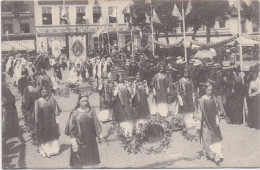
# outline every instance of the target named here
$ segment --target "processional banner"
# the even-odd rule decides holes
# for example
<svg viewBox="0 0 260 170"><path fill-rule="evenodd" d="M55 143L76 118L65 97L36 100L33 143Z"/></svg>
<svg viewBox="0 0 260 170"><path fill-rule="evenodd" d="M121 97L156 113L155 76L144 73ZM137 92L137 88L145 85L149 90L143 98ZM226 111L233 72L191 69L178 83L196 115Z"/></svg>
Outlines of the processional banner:
<svg viewBox="0 0 260 170"><path fill-rule="evenodd" d="M87 56L86 45L86 34L72 34L74 35L69 35L69 50L70 62L79 62L81 63L86 60Z"/></svg>

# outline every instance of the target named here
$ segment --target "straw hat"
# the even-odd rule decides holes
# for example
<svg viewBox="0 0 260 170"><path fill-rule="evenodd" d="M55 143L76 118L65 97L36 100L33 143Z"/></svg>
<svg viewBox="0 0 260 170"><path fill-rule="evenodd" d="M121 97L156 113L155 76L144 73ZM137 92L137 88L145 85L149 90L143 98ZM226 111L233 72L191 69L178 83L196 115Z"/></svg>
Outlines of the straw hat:
<svg viewBox="0 0 260 170"><path fill-rule="evenodd" d="M192 64L195 66L201 65L201 61L199 60L194 60L196 61Z"/></svg>
<svg viewBox="0 0 260 170"><path fill-rule="evenodd" d="M243 70L245 72L249 72L250 71L250 67L249 66L245 66Z"/></svg>

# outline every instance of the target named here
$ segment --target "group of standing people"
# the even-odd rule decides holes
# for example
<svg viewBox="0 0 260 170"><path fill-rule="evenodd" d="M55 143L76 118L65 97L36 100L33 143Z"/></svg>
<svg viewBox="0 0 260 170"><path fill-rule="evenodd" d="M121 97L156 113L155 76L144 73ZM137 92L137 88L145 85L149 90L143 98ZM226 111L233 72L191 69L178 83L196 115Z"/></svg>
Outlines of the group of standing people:
<svg viewBox="0 0 260 170"><path fill-rule="evenodd" d="M224 67L218 63L210 61L202 62L199 60L191 60L187 66L181 57L173 61L168 58L160 60L155 57L154 61L158 63L146 63L148 57L141 57L140 61L129 61L122 59L115 60L114 58L97 56L96 58L89 59L86 63L86 67L82 67L82 63L75 63L70 72L70 82L75 83L84 82L90 77L95 77L97 81L97 88L100 98L100 107L98 115L89 103L89 94L84 92L79 95L76 107L71 111L64 133L70 137L71 147L71 151L70 166L77 168L87 165L100 163L100 159L97 142L97 138L103 138L102 131L99 121L109 121L114 120L124 129L125 135L132 136L134 125L144 122L147 116L157 114L166 117L172 114L181 116L184 122L187 127L197 126L200 131L203 151L208 158L212 159L217 163L221 162L224 158L221 146L222 136L219 126L221 118L227 117L227 122L235 124L243 124L243 105L245 96L248 109L247 123L249 127L259 129L259 97L260 93L259 78L259 65L253 66L250 72L245 71L244 81L246 85L243 85L239 67L234 66ZM18 83L18 89L23 94L22 109L25 119L26 126L31 134L40 154L44 157L50 157L59 153L60 148L58 139L60 135L59 123L60 121L59 117L61 110L57 102L50 93L52 89L57 89L59 81L62 79L61 69L61 65L58 60L53 66L54 74L52 78L48 76L43 68L38 70L23 59L17 57L17 60L10 57L7 63L6 71L10 76L15 75L15 83ZM6 104L9 100L15 103L14 97L10 93L3 95L3 99L4 113L12 112L9 107L16 106ZM119 63L124 62L123 66L127 69L125 72L118 71L115 76L111 69ZM11 122L8 117L4 117L4 134L10 134L5 125ZM18 119L17 112L11 119ZM150 92L152 92L152 100L149 101ZM133 80L127 75L134 76ZM6 87L2 85L2 89ZM8 88L4 90L8 92Z"/></svg>

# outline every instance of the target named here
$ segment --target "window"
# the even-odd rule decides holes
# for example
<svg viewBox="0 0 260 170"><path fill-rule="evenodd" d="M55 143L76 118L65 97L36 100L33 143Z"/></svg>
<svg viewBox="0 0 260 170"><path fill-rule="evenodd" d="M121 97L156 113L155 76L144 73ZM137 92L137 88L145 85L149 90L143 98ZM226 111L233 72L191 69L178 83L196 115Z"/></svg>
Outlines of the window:
<svg viewBox="0 0 260 170"><path fill-rule="evenodd" d="M30 33L30 27L29 20L22 20L20 26L20 33L22 34L26 33Z"/></svg>
<svg viewBox="0 0 260 170"><path fill-rule="evenodd" d="M12 12L13 10L13 2L9 1L2 1L1 8L3 13L4 12Z"/></svg>
<svg viewBox="0 0 260 170"><path fill-rule="evenodd" d="M52 23L52 11L51 13L52 8L50 7L42 7L42 17L43 25L51 25Z"/></svg>
<svg viewBox="0 0 260 170"><path fill-rule="evenodd" d="M253 32L259 32L259 24L255 22L253 22L252 26L253 24Z"/></svg>
<svg viewBox="0 0 260 170"><path fill-rule="evenodd" d="M118 8L115 7L108 7L108 13L109 19L109 23L117 23L117 13L116 9Z"/></svg>
<svg viewBox="0 0 260 170"><path fill-rule="evenodd" d="M76 7L76 18L77 24L85 24L85 19L83 18L85 15L85 7Z"/></svg>
<svg viewBox="0 0 260 170"><path fill-rule="evenodd" d="M94 37L94 49L98 49L99 46L99 42L98 37Z"/></svg>
<svg viewBox="0 0 260 170"><path fill-rule="evenodd" d="M220 21L219 22L219 27L221 28L225 28L226 21L222 20Z"/></svg>
<svg viewBox="0 0 260 170"><path fill-rule="evenodd" d="M94 6L93 9L93 23L97 23L99 20L101 16L101 7L99 6Z"/></svg>
<svg viewBox="0 0 260 170"><path fill-rule="evenodd" d="M13 34L13 24L12 20L3 20L3 34L8 35L9 34Z"/></svg>
<svg viewBox="0 0 260 170"><path fill-rule="evenodd" d="M131 14L127 13L125 14L124 15L124 23L129 23L130 21L130 15Z"/></svg>
<svg viewBox="0 0 260 170"><path fill-rule="evenodd" d="M60 14L59 12L60 16L60 24L64 24L62 25L67 24L68 24L69 20L69 7L65 7L65 13L64 10L63 12L64 8L62 5L59 9L60 9Z"/></svg>

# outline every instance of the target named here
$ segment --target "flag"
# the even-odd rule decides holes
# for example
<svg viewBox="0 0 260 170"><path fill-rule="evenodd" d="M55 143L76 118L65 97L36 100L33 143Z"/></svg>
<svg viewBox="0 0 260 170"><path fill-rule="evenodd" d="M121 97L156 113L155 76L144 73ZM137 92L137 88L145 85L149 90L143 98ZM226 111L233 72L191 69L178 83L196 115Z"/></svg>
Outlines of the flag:
<svg viewBox="0 0 260 170"><path fill-rule="evenodd" d="M130 9L130 8L133 4L133 1L128 1L125 5L122 11L122 14L126 14L131 12Z"/></svg>
<svg viewBox="0 0 260 170"><path fill-rule="evenodd" d="M155 11L155 8L153 11L153 15L151 20L153 20L151 21L157 23L161 24L161 23Z"/></svg>
<svg viewBox="0 0 260 170"><path fill-rule="evenodd" d="M145 23L150 23L150 21L149 17L145 11L146 20Z"/></svg>
<svg viewBox="0 0 260 170"><path fill-rule="evenodd" d="M188 15L191 11L192 7L191 0L189 0L189 2L186 10L185 15Z"/></svg>
<svg viewBox="0 0 260 170"><path fill-rule="evenodd" d="M180 13L176 4L174 4L172 15L173 16L178 17L176 18L182 19L182 15Z"/></svg>
<svg viewBox="0 0 260 170"><path fill-rule="evenodd" d="M247 6L250 6L251 4L251 0L242 0L243 2L247 4Z"/></svg>
<svg viewBox="0 0 260 170"><path fill-rule="evenodd" d="M66 11L65 7L63 7L61 11L61 18L65 19Z"/></svg>
<svg viewBox="0 0 260 170"><path fill-rule="evenodd" d="M111 17L117 17L116 7L109 7L108 11L108 15Z"/></svg>

